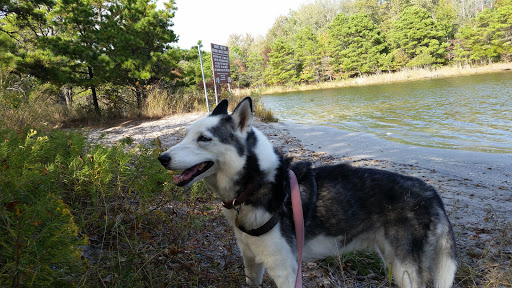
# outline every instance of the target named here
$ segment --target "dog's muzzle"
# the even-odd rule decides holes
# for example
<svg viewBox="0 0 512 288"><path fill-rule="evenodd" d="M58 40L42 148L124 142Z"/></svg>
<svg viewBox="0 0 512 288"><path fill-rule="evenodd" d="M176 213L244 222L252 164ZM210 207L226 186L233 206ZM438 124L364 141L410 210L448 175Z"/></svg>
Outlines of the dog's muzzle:
<svg viewBox="0 0 512 288"><path fill-rule="evenodd" d="M167 168L171 160L171 157L168 155L164 153L162 154L158 157L159 162L160 160L161 165L162 165L166 168Z"/></svg>

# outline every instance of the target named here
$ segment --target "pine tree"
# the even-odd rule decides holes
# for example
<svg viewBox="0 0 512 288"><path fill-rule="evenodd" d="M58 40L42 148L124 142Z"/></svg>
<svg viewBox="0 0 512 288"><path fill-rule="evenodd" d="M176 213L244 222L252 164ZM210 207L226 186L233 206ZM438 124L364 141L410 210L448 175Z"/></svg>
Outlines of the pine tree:
<svg viewBox="0 0 512 288"><path fill-rule="evenodd" d="M512 60L512 0L503 0L497 4L496 11L496 22L492 27L497 31L493 40L493 44L501 47L500 51L502 55L501 56L502 59Z"/></svg>
<svg viewBox="0 0 512 288"><path fill-rule="evenodd" d="M399 19L393 23L393 27L389 34L395 50L402 50L404 55L409 59L407 66L438 66L446 63L446 50L449 45L444 40L446 37L446 32L439 26L426 9L416 6L409 6L400 15Z"/></svg>
<svg viewBox="0 0 512 288"><path fill-rule="evenodd" d="M166 9L156 10L156 4L150 0L115 0L113 5L109 5L100 25L100 36L104 43L101 47L111 62L107 69L108 79L114 83L128 86L135 90L137 105L140 109L146 97L146 92L150 84L160 79L170 81L175 79L176 75L169 72L176 67L179 60L179 53L171 48L169 44L177 41L177 37L171 28L173 24L171 20L174 16L175 7L172 0L164 4Z"/></svg>
<svg viewBox="0 0 512 288"><path fill-rule="evenodd" d="M54 6L39 6L35 11L44 10L47 14L34 13L9 16L18 40L17 50L15 51L17 72L33 75L44 81L48 81L59 87L66 85L86 87L91 90L94 110L99 113L99 102L96 87L108 83L130 87L135 93L139 109L142 105L145 92L149 84L159 79L173 80L176 74L171 73L176 66L178 54L168 45L177 39L171 28L175 9L172 1L165 4L165 9L156 11L156 5L149 0L117 0L107 1L99 0L92 2L88 0L58 0Z"/></svg>
<svg viewBox="0 0 512 288"><path fill-rule="evenodd" d="M437 5L434 9L434 18L438 26L445 36L445 40L454 39L457 26L456 21L457 13L455 8L453 4L448 0L440 0Z"/></svg>
<svg viewBox="0 0 512 288"><path fill-rule="evenodd" d="M375 23L374 24L368 15L359 13L346 18L344 16L340 26L330 26L330 36L329 49L334 56L334 61L336 61L339 70L349 75L356 74L374 73L379 70L384 57L388 49L382 33Z"/></svg>
<svg viewBox="0 0 512 288"><path fill-rule="evenodd" d="M344 14L340 13L334 19L328 27L327 32L328 36L327 45L327 50L329 54L333 70L334 70L335 76L341 75L343 71L343 58L342 51L346 48L345 43L344 32L343 30L349 18Z"/></svg>
<svg viewBox="0 0 512 288"><path fill-rule="evenodd" d="M489 62L498 61L500 58L500 52L501 48L495 40L496 38L496 33L495 24L498 20L496 19L497 15L494 10L486 9L480 13L473 24L469 24L463 27L460 32L458 38L460 39L456 49L456 59L459 61L465 60L469 62L479 62L484 61Z"/></svg>
<svg viewBox="0 0 512 288"><path fill-rule="evenodd" d="M296 59L300 66L300 73L299 77L301 81L308 82L314 81L319 82L320 80L321 56L322 47L317 37L309 26L307 26L299 32L296 36L295 45Z"/></svg>
<svg viewBox="0 0 512 288"><path fill-rule="evenodd" d="M265 69L264 58L260 53L254 52L250 52L250 53L247 60L247 78L251 86L258 86L263 84L264 74Z"/></svg>
<svg viewBox="0 0 512 288"><path fill-rule="evenodd" d="M273 42L271 46L271 51L268 55L269 57L269 61L265 71L265 78L267 83L272 85L275 84L288 84L292 82L297 81L297 64L294 55L294 51L291 45L285 42L283 38L279 38Z"/></svg>

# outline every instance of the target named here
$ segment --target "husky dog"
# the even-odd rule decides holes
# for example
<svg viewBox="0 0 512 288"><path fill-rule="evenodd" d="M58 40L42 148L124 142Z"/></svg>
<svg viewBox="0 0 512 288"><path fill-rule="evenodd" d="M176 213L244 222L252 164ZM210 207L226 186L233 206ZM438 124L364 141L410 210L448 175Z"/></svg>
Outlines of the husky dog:
<svg viewBox="0 0 512 288"><path fill-rule="evenodd" d="M184 170L181 174L174 176L174 182L179 186L185 186L201 179L224 201L224 214L234 227L238 245L243 256L247 285L261 285L265 268L278 287L294 287L298 267L295 231L291 207L289 169L295 173L299 184L303 210L305 233L303 256L305 260L318 259L356 249L371 248L376 250L387 267L391 267L394 282L401 287L451 287L456 269L456 249L452 229L441 199L435 189L419 179L381 170L355 167L345 164L317 167L305 162L292 163L278 152L261 132L252 126L253 120L252 100L248 97L241 101L232 114L228 114L228 101L223 99L210 115L197 121L190 126L183 141L161 154L158 159L165 168L171 170Z"/></svg>

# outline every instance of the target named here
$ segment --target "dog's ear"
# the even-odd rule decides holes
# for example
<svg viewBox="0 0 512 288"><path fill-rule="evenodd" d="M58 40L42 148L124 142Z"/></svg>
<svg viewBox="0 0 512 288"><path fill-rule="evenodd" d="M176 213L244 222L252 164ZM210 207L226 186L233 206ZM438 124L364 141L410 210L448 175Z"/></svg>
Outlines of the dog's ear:
<svg viewBox="0 0 512 288"><path fill-rule="evenodd" d="M210 116L220 115L225 114L227 114L228 106L228 101L225 99L224 99L217 105L213 111Z"/></svg>
<svg viewBox="0 0 512 288"><path fill-rule="evenodd" d="M243 133L247 132L252 128L253 116L252 100L250 97L246 97L239 103L233 112L231 116L232 116L235 124L235 127Z"/></svg>

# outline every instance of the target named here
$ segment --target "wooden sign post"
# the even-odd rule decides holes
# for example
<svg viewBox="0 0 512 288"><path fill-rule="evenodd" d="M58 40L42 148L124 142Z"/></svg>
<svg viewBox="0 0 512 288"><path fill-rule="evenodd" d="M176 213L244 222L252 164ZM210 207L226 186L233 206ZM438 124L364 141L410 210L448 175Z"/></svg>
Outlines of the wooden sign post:
<svg viewBox="0 0 512 288"><path fill-rule="evenodd" d="M230 102L231 100L231 92L230 87L231 79L229 59L229 51L228 47L220 45L215 44L211 43L211 53L214 78L214 84L216 99L216 104L218 104L217 84L221 84L228 83L228 87L230 95Z"/></svg>

